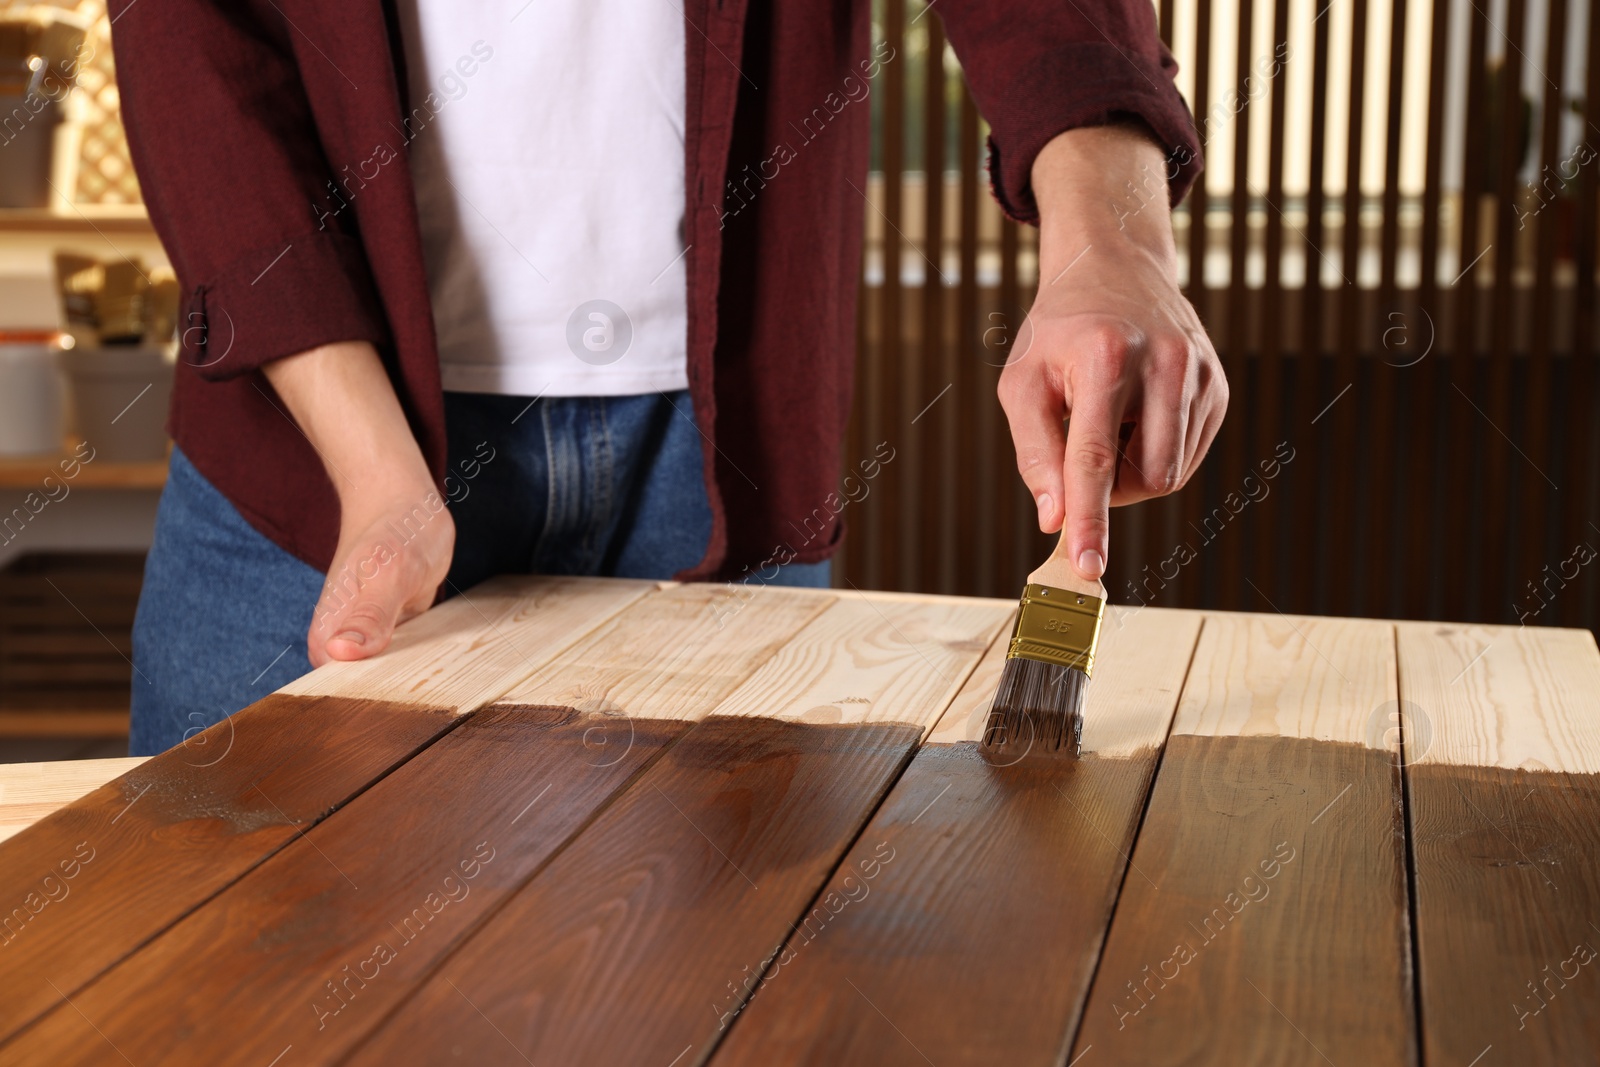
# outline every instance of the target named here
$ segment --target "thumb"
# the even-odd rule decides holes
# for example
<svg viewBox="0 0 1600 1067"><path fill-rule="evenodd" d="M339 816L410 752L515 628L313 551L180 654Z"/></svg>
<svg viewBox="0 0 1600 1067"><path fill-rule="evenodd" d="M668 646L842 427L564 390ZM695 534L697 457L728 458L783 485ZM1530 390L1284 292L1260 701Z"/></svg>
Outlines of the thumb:
<svg viewBox="0 0 1600 1067"><path fill-rule="evenodd" d="M403 609L406 594L400 582L375 580L359 576L353 561L347 560L344 565L331 572L320 599L308 638L308 656L315 667L331 660L358 660L378 654L389 644Z"/></svg>

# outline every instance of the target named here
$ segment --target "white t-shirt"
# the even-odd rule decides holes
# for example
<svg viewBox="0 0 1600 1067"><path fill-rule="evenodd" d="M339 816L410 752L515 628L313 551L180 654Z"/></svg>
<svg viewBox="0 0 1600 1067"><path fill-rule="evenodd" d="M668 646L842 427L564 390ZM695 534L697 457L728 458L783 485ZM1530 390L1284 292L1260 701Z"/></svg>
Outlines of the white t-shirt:
<svg viewBox="0 0 1600 1067"><path fill-rule="evenodd" d="M685 48L683 15L673 2L627 3L622 0L402 0L400 7L412 111L406 123L445 390L532 396L628 395L687 388L687 310L684 229Z"/></svg>

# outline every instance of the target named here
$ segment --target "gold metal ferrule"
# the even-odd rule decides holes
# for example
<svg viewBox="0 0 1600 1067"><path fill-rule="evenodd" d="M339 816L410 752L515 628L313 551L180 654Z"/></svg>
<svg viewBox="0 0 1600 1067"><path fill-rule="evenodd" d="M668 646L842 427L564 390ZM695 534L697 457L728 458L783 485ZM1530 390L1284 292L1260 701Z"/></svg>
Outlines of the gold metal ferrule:
<svg viewBox="0 0 1600 1067"><path fill-rule="evenodd" d="M1091 674L1104 608L1104 600L1094 596L1030 582L1025 588L1007 654L1008 658L1024 658L1051 663L1083 671L1086 676Z"/></svg>

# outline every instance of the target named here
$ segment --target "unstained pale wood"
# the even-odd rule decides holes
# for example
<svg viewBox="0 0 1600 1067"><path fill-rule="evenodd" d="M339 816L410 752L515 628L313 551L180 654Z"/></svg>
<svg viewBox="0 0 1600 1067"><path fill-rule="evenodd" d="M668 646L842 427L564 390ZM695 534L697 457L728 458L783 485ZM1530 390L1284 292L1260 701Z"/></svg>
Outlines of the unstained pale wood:
<svg viewBox="0 0 1600 1067"><path fill-rule="evenodd" d="M468 711L494 700L598 625L656 587L652 582L575 577L522 576L493 578L441 604L397 629L392 644L382 654L365 660L329 663L282 688L280 692L304 696L347 695L366 699L400 701Z"/></svg>
<svg viewBox="0 0 1600 1067"><path fill-rule="evenodd" d="M1402 798L1392 729L1366 736L1375 719L1395 714L1395 655L1390 625L1353 620L1207 615L1072 1055L1115 1064L1275 1064L1312 1062L1402 1064L1412 1061L1414 1042Z"/></svg>
<svg viewBox="0 0 1600 1067"><path fill-rule="evenodd" d="M662 718L702 717L800 629L834 603L834 596L780 589L763 590L708 584L690 584L666 587L635 602L499 698L500 704L555 705L605 715Z"/></svg>
<svg viewBox="0 0 1600 1067"><path fill-rule="evenodd" d="M1173 713L1200 626L1199 613L1118 609L1107 617L1086 712L1083 759L1065 756L997 762L977 748L1008 646L1003 632L775 959L741 988L730 1033L712 1062L720 1065L825 1063L1054 1064L1073 1034L1117 894L1158 752Z"/></svg>
<svg viewBox="0 0 1600 1067"><path fill-rule="evenodd" d="M1402 624L1398 633L1411 843L1414 865L1423 1054L1428 1062L1539 1063L1591 1062L1600 1040L1600 767L1600 655L1588 631Z"/></svg>
<svg viewBox="0 0 1600 1067"><path fill-rule="evenodd" d="M1576 629L1466 626L1441 623L1402 623L1397 626L1402 695L1408 703L1408 764L1446 764L1600 774L1600 658L1592 632Z"/></svg>
<svg viewBox="0 0 1600 1067"><path fill-rule="evenodd" d="M1392 748L1398 739L1395 731L1374 730L1373 713L1396 701L1394 639L1391 624L1367 620L1232 613L1210 615L1172 731L1203 736L1276 736L1363 743Z"/></svg>
<svg viewBox="0 0 1600 1067"><path fill-rule="evenodd" d="M44 763L0 764L0 840L7 839L46 816L146 762L146 757L115 758L55 761Z"/></svg>
<svg viewBox="0 0 1600 1067"><path fill-rule="evenodd" d="M912 722L928 730L940 717L1016 606L1009 601L950 598L927 604L913 598L881 598L856 592L842 596L715 710L718 715L771 717L816 724L879 722Z"/></svg>

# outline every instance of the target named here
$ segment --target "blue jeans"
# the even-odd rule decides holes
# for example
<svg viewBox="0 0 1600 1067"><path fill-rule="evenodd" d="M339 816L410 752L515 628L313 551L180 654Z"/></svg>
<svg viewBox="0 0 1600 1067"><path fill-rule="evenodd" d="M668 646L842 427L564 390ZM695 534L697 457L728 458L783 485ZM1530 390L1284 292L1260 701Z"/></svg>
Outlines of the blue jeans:
<svg viewBox="0 0 1600 1067"><path fill-rule="evenodd" d="M449 470L445 490L458 535L446 590L460 591L499 573L579 574L665 579L700 562L712 520L703 484L700 441L687 391L626 397L529 398L446 393ZM253 529L176 448L159 508L134 628L130 752L140 756L162 751L311 670L305 640L325 577ZM826 587L831 579L829 563L789 564L765 584Z"/></svg>

